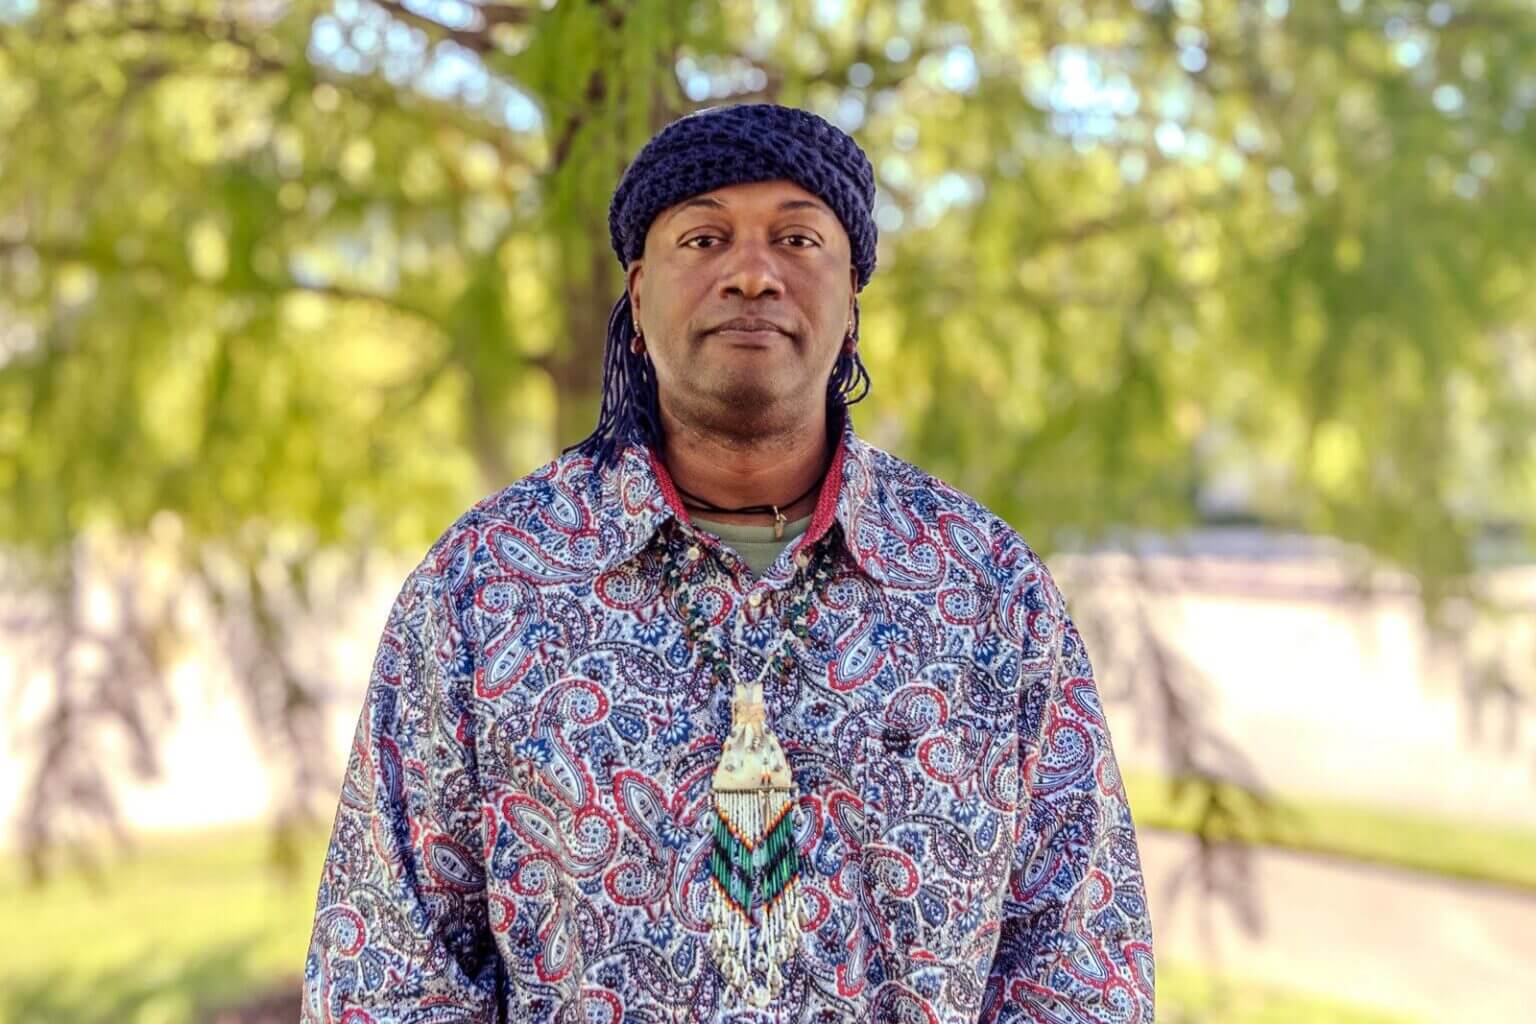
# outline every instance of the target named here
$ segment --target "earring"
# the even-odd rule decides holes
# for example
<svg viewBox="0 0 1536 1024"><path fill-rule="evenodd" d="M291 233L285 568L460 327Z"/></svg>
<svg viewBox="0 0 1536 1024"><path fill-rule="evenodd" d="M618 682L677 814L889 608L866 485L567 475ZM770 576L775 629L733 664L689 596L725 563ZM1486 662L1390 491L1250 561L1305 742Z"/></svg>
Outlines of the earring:
<svg viewBox="0 0 1536 1024"><path fill-rule="evenodd" d="M630 346L632 352L637 355L644 353L644 338L637 320L633 323L634 331L634 336L631 341Z"/></svg>

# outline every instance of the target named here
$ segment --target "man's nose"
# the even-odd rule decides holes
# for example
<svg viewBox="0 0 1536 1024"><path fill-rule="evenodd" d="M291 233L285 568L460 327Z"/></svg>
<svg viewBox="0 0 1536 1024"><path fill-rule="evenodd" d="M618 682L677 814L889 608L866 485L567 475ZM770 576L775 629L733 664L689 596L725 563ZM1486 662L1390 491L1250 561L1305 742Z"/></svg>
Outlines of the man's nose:
<svg viewBox="0 0 1536 1024"><path fill-rule="evenodd" d="M783 287L769 242L742 239L734 244L722 277L721 286L724 295L754 299L760 297L782 295Z"/></svg>

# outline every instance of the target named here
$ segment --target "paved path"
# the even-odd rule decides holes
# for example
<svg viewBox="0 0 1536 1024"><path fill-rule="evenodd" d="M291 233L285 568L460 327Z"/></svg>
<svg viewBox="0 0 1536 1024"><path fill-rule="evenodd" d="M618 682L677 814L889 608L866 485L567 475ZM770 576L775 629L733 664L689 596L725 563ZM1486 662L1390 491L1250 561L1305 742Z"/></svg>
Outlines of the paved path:
<svg viewBox="0 0 1536 1024"><path fill-rule="evenodd" d="M1144 828L1138 835L1151 902L1155 948L1158 959L1203 965L1223 975L1279 984L1291 989L1420 1016L1425 1022L1475 1022L1479 1024L1529 1024L1536 1019L1536 896L1476 884L1280 851L1254 851L1252 885L1263 919L1263 935L1243 934L1229 908L1200 903L1191 887L1174 882L1196 851L1192 839Z"/></svg>

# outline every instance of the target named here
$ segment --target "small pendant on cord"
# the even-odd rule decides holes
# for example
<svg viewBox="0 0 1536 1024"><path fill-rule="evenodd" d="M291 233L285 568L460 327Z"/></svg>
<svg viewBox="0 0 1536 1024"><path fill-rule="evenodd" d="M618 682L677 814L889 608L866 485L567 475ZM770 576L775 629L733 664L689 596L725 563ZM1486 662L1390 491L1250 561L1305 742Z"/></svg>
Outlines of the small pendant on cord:
<svg viewBox="0 0 1536 1024"><path fill-rule="evenodd" d="M782 539L785 526L787 519L780 510L778 506L773 506L773 510L775 519L774 524L774 533L775 539Z"/></svg>

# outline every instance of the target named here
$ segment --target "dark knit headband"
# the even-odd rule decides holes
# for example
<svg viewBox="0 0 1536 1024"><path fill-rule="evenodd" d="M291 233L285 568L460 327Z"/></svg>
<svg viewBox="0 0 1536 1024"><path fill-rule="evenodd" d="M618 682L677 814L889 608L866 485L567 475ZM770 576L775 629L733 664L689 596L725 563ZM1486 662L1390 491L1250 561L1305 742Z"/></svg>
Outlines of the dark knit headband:
<svg viewBox="0 0 1536 1024"><path fill-rule="evenodd" d="M873 170L864 152L851 137L818 115L796 108L760 103L707 108L675 120L650 140L629 165L612 198L608 216L612 246L624 267L642 255L647 230L658 213L687 198L733 184L788 178L824 201L839 218L849 237L852 264L857 268L859 290L866 285L875 268L876 230L872 216L875 193Z"/></svg>
<svg viewBox="0 0 1536 1024"><path fill-rule="evenodd" d="M851 258L860 292L875 270L876 231L872 216L875 190L872 165L855 141L826 120L808 111L771 104L739 104L701 110L673 121L647 143L626 170L612 198L609 213L611 244L624 268L643 254L645 236L654 218L665 209L695 195L735 184L787 178L824 201L841 221L849 237ZM626 287L611 311L604 353L602 400L596 430L574 448L592 456L598 465L610 464L624 446L635 443L658 446L662 436L656 378L648 357L633 350L633 314ZM855 345L843 348L826 384L829 411L837 414L866 395L870 382ZM855 299L852 338L857 339L861 312Z"/></svg>

